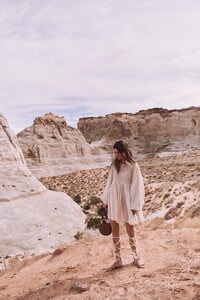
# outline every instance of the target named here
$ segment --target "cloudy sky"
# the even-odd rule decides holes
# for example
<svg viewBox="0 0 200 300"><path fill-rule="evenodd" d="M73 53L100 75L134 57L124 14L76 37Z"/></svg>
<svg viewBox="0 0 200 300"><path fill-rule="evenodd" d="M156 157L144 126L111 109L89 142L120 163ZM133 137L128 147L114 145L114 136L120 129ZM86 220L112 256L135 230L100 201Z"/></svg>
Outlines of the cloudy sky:
<svg viewBox="0 0 200 300"><path fill-rule="evenodd" d="M155 107L162 107L170 109L192 106L200 106L200 0L170 0L166 1L156 0L0 0L0 112L4 114L13 130L17 132L32 124L35 117L51 112L64 117L70 125L75 126L79 117L86 116L98 116L116 112L135 112L139 110Z"/></svg>

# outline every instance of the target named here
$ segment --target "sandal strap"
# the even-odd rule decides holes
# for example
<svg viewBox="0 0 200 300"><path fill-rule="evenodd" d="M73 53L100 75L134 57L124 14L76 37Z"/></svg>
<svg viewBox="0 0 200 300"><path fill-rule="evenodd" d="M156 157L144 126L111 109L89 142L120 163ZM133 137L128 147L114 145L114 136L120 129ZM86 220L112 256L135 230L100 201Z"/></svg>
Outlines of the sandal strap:
<svg viewBox="0 0 200 300"><path fill-rule="evenodd" d="M135 246L137 244L137 240L135 236L133 237L129 237L130 244L131 243L133 243Z"/></svg>
<svg viewBox="0 0 200 300"><path fill-rule="evenodd" d="M113 237L113 244L115 251L115 253L116 261L120 261L121 260L120 245L120 237Z"/></svg>
<svg viewBox="0 0 200 300"><path fill-rule="evenodd" d="M129 241L131 248L132 249L134 258L137 258L138 257L137 250L137 241L135 236L133 237L129 237Z"/></svg>
<svg viewBox="0 0 200 300"><path fill-rule="evenodd" d="M121 245L120 244L120 237L113 237L113 242L115 246Z"/></svg>
<svg viewBox="0 0 200 300"><path fill-rule="evenodd" d="M144 268L144 263L140 261L139 257L135 258L134 257L134 262L133 263L139 268Z"/></svg>

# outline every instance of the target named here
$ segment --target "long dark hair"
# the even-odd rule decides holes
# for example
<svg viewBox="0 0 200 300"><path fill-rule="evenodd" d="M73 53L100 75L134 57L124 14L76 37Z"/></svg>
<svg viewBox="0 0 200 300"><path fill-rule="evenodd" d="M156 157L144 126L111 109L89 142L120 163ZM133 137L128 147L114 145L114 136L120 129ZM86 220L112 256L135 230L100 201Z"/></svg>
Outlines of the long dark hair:
<svg viewBox="0 0 200 300"><path fill-rule="evenodd" d="M130 164L134 164L135 163L135 159L134 161L133 156L131 150L129 149L127 144L126 144L121 140L117 141L116 141L113 147L115 149L123 156L125 162L126 161L130 163ZM115 158L114 160L114 164L116 168L117 172L119 172L121 167L121 163L122 163L119 159Z"/></svg>

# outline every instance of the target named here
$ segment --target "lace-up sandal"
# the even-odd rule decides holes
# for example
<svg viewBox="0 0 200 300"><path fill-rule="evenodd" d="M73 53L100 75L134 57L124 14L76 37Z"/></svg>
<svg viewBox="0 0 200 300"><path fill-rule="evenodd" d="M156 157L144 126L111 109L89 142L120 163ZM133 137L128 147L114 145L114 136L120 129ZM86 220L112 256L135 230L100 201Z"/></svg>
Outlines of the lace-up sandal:
<svg viewBox="0 0 200 300"><path fill-rule="evenodd" d="M133 264L139 268L144 268L144 264L140 259L139 257L134 257Z"/></svg>
<svg viewBox="0 0 200 300"><path fill-rule="evenodd" d="M113 242L115 249L115 256L116 260L115 261L107 270L107 271L111 271L122 267L122 262L120 250L120 238L118 237L113 237ZM118 239L117 241L114 239Z"/></svg>
<svg viewBox="0 0 200 300"><path fill-rule="evenodd" d="M129 241L131 248L133 251L133 264L139 268L144 268L144 264L140 259L138 256L137 251L137 242L135 237L129 237Z"/></svg>

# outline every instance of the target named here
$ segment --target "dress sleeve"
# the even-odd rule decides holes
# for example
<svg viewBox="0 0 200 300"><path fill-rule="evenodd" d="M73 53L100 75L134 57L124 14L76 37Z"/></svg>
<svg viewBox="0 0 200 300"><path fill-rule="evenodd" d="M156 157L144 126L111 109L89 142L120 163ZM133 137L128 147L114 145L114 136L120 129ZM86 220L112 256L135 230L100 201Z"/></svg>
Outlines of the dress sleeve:
<svg viewBox="0 0 200 300"><path fill-rule="evenodd" d="M103 204L108 204L108 197L109 189L112 183L113 178L113 174L114 168L113 163L110 168L108 177L106 185L104 190L103 193L100 198L101 198L101 200L105 203Z"/></svg>
<svg viewBox="0 0 200 300"><path fill-rule="evenodd" d="M139 165L136 162L133 168L132 178L131 187L131 210L142 210L142 208L144 204L144 198L145 194L143 178L141 173Z"/></svg>

